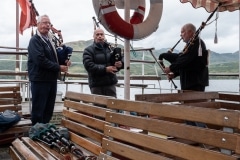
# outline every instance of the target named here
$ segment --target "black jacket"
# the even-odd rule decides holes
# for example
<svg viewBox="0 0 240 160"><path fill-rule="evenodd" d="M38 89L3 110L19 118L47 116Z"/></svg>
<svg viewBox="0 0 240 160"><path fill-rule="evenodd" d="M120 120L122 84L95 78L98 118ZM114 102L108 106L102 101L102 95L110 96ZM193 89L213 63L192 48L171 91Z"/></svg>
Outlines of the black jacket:
<svg viewBox="0 0 240 160"><path fill-rule="evenodd" d="M199 39L197 38L194 42L188 49L186 53L179 53L179 55L175 61L169 66L171 71L177 76L179 75L180 77L181 89L184 90L191 90L191 87L198 86L207 86L208 84L208 69L207 65L208 61L208 52L206 49L205 43L201 40L202 54L202 56L199 56Z"/></svg>
<svg viewBox="0 0 240 160"><path fill-rule="evenodd" d="M39 34L39 32L33 36L30 40L28 48L28 63L27 61L28 68L28 72L29 80L32 81L57 81L57 78L59 78L60 71L60 67L58 63L54 46L49 45Z"/></svg>
<svg viewBox="0 0 240 160"><path fill-rule="evenodd" d="M88 79L90 88L95 87L106 86L116 84L118 81L116 75L117 74L108 73L106 72L106 68L107 66L111 66L111 51L108 46L108 44L95 43L95 41L93 44L84 49L83 56L83 62L84 66L88 73Z"/></svg>

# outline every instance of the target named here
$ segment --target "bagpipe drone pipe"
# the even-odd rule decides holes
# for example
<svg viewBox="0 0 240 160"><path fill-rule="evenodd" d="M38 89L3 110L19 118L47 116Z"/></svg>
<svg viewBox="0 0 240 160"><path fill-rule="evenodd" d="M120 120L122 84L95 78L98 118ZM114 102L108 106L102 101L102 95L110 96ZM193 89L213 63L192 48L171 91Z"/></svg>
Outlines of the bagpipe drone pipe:
<svg viewBox="0 0 240 160"><path fill-rule="evenodd" d="M97 160L97 157L95 156L85 156L83 152L72 143L69 139L70 139L69 134L67 128L58 128L58 130L54 124L47 123L47 124L40 123L36 123L35 125L30 128L29 132L29 136L32 140L36 140L41 142L43 143L52 149L53 149L60 153L65 154L69 152L76 156L80 160Z"/></svg>

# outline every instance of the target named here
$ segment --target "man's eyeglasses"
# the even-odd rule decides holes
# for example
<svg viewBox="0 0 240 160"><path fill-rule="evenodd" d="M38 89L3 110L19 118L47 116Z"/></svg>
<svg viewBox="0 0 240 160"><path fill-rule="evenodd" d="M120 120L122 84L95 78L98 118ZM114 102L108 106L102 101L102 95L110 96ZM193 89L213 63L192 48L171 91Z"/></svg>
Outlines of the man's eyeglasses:
<svg viewBox="0 0 240 160"><path fill-rule="evenodd" d="M51 25L51 23L49 22L39 22L46 25Z"/></svg>

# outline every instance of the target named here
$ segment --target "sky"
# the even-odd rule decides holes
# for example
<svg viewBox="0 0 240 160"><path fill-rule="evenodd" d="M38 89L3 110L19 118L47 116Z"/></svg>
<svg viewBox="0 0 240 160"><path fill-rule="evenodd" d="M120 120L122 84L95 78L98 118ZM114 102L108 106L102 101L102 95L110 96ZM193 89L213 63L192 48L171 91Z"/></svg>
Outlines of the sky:
<svg viewBox="0 0 240 160"><path fill-rule="evenodd" d="M94 28L92 17L96 17L96 15L92 4L92 0L32 0L36 8L40 15L47 14L50 18L52 23L55 28L61 30L63 37L64 43L82 40L91 40ZM197 29L201 26L202 22L206 22L206 21L210 14L203 8L194 9L190 3L181 4L179 0L163 0L163 9L161 19L157 30L149 36L143 39L130 42L133 47L156 48L154 49L168 48L172 48L180 38L180 31L182 26L187 23L193 23ZM240 45L239 42L239 19L240 11L230 12L226 11L224 12L219 12L217 23L213 21L216 17L216 13L209 21L211 24L205 26L201 32L200 36L205 42L208 49L218 53L233 53L239 50ZM0 46L12 47L16 46L16 0L0 0ZM23 32L23 35L19 35L19 47L26 48L31 37L31 27ZM184 46L184 42L180 42L175 49L182 50ZM214 45L214 37L217 29L218 43ZM114 43L114 39L110 36L106 36L107 40ZM119 37L118 43L123 45L123 38ZM146 0L146 8L149 8L149 1ZM148 9L145 14L146 18L148 15ZM122 11L118 10L120 15L122 15ZM101 29L105 27L100 25Z"/></svg>

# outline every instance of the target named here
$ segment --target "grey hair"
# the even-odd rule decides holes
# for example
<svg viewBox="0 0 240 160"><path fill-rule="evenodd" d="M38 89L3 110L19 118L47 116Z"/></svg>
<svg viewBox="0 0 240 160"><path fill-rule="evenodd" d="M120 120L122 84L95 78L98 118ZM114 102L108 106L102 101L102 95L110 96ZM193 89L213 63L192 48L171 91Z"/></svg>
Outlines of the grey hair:
<svg viewBox="0 0 240 160"><path fill-rule="evenodd" d="M49 17L49 16L45 14L46 15L42 15L38 17L37 22L38 23L40 23L44 17L50 18Z"/></svg>

